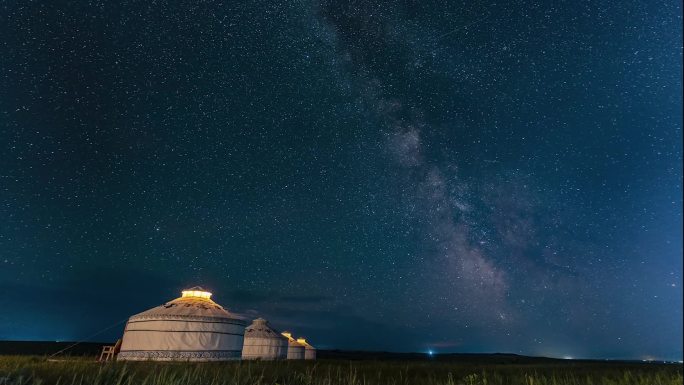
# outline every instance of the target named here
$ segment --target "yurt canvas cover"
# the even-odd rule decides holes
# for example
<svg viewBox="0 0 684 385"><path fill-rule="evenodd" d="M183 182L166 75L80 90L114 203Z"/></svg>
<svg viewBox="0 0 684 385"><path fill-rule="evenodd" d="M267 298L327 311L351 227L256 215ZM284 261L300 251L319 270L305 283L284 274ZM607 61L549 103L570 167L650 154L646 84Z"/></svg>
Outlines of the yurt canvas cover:
<svg viewBox="0 0 684 385"><path fill-rule="evenodd" d="M245 330L244 342L242 354L242 359L259 359L266 360L287 359L288 339L272 328L265 319L259 318L254 320L252 324L248 326Z"/></svg>
<svg viewBox="0 0 684 385"><path fill-rule="evenodd" d="M291 335L292 334L288 332L284 332L281 334L288 339L288 344L287 359L299 360L305 358L305 347L297 342Z"/></svg>
<svg viewBox="0 0 684 385"><path fill-rule="evenodd" d="M202 361L218 361L240 359L242 351L244 330L246 322L237 316L232 314L210 299L211 294L198 286L182 291L182 297L130 317L125 328L120 352L116 358L119 360Z"/></svg>

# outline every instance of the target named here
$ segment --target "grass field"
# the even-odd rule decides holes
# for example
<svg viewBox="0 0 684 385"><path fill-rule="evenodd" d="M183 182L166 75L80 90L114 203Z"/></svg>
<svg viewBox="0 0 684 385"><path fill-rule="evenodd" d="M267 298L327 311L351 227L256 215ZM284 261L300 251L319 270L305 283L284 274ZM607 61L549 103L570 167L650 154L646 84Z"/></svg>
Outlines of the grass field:
<svg viewBox="0 0 684 385"><path fill-rule="evenodd" d="M150 362L97 364L90 359L71 358L55 362L36 356L0 356L0 385L30 384L91 385L111 384L170 385L269 384L292 385L380 385L442 385L486 385L510 384L533 385L542 384L607 385L682 385L682 364L653 364L586 362L579 363L480 365L471 363L424 361L352 361L330 360L306 361L206 363L154 363Z"/></svg>

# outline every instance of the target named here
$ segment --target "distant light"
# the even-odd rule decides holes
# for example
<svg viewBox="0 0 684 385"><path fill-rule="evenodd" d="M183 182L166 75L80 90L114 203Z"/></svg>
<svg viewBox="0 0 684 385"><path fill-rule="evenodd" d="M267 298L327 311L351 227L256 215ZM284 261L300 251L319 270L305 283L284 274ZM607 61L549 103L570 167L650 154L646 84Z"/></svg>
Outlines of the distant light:
<svg viewBox="0 0 684 385"><path fill-rule="evenodd" d="M574 359L574 357L570 356L563 356L563 359L570 360Z"/></svg>
<svg viewBox="0 0 684 385"><path fill-rule="evenodd" d="M434 355L434 351L432 350L428 350L428 354L429 356L433 356Z"/></svg>

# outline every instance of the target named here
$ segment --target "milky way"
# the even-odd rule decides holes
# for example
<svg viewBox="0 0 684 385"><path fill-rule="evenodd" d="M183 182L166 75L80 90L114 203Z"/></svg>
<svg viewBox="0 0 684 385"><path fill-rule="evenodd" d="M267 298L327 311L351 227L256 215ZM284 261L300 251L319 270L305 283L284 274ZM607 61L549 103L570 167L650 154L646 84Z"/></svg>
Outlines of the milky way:
<svg viewBox="0 0 684 385"><path fill-rule="evenodd" d="M0 313L0 339L77 339L176 296L183 287L202 285L211 289L217 302L248 317L265 316L277 327L295 330L320 348L408 351L503 352L553 356L681 359L682 319L682 84L681 5L611 1L586 3L371 1L273 2L80 2L4 3L0 18L2 46L0 100L0 216L0 307L14 311ZM94 339L115 339L120 332L116 328Z"/></svg>

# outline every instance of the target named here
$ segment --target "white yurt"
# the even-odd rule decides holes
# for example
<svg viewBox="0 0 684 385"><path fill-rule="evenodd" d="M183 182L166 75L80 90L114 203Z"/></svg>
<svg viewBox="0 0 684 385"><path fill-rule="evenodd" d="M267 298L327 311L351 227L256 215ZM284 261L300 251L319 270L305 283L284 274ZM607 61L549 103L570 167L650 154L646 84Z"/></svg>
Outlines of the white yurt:
<svg viewBox="0 0 684 385"><path fill-rule="evenodd" d="M305 358L305 347L296 341L292 336L290 332L284 332L281 334L288 339L288 344L287 359L299 360Z"/></svg>
<svg viewBox="0 0 684 385"><path fill-rule="evenodd" d="M298 337L297 342L305 347L305 354L304 359L309 360L315 360L316 358L316 349L307 342L305 338L299 338Z"/></svg>
<svg viewBox="0 0 684 385"><path fill-rule="evenodd" d="M231 313L210 299L211 293L198 286L182 291L181 297L159 306L130 317L125 328L118 360L196 361L209 361L240 360L242 352L244 331L246 324L245 320Z"/></svg>
<svg viewBox="0 0 684 385"><path fill-rule="evenodd" d="M288 339L272 328L266 320L262 318L257 318L245 329L244 342L242 353L242 359L254 359L269 360L286 359L288 350Z"/></svg>

